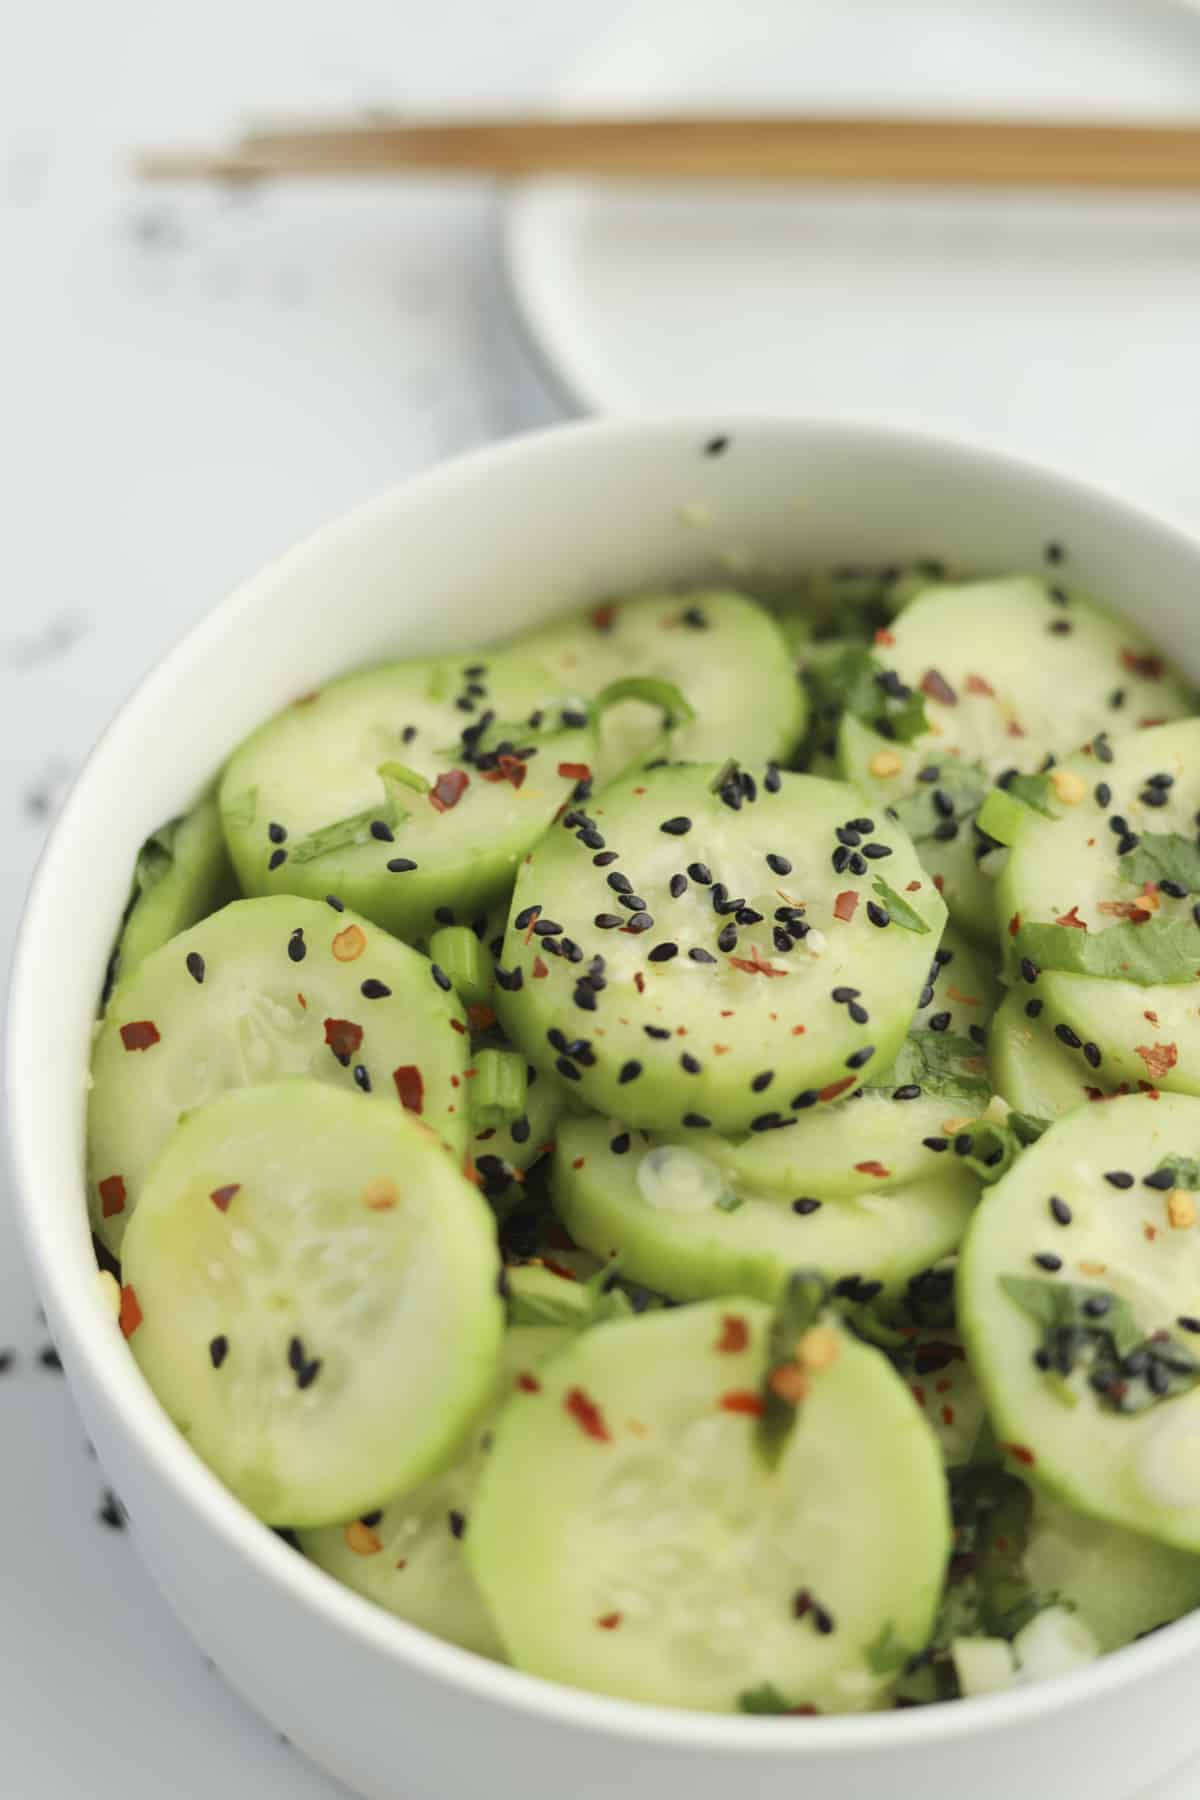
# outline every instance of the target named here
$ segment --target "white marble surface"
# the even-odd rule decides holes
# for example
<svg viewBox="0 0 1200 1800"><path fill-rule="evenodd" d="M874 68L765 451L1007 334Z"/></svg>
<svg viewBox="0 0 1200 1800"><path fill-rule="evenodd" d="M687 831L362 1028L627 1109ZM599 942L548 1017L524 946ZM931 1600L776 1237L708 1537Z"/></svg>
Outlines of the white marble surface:
<svg viewBox="0 0 1200 1800"><path fill-rule="evenodd" d="M244 111L533 101L589 43L634 11L634 0L438 0L359 0L351 10L327 0L102 0L42 0L5 14L0 61L0 468L5 496L0 551L0 965L6 963L26 881L53 807L88 746L138 676L228 585L321 518L435 458L554 415L511 330L497 271L494 203L481 188L312 188L241 199L135 191L120 163L136 142L211 137ZM248 1712L184 1636L142 1572L127 1535L101 1517L105 1487L60 1376L42 1362L46 1339L0 1193L0 1349L10 1360L0 1382L1 1793L15 1800L206 1800L251 1793L263 1800L332 1800L341 1792ZM1183 1800L1200 1792L1200 1773L1156 1797ZM396 1800L436 1800L399 1788Z"/></svg>

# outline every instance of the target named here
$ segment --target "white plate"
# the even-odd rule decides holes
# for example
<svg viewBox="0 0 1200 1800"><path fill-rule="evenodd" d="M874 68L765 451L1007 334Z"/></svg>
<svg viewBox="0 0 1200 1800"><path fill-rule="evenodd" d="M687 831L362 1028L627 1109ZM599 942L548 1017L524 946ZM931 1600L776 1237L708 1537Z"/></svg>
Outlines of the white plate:
<svg viewBox="0 0 1200 1800"><path fill-rule="evenodd" d="M1200 199L937 192L618 189L563 180L526 185L510 203L506 239L513 285L527 327L575 404L597 411L734 407L921 423L1064 463L1200 522L1200 478L1194 449L1200 378L1194 331L1200 315ZM704 8L654 9L567 82L559 103L583 110L743 107L1200 119L1200 15L1184 5L1148 0L707 0Z"/></svg>

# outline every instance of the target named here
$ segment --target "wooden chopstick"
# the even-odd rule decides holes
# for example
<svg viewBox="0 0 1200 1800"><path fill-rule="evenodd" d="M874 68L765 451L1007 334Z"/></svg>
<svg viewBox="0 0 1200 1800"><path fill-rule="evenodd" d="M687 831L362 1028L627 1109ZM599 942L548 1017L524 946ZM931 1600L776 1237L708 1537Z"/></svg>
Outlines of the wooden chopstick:
<svg viewBox="0 0 1200 1800"><path fill-rule="evenodd" d="M1200 189L1200 126L864 117L723 117L653 118L505 118L263 128L248 132L228 152L149 151L136 158L137 173L149 180L238 180L379 175L424 171L522 176L563 173L631 181L638 180L1159 189Z"/></svg>

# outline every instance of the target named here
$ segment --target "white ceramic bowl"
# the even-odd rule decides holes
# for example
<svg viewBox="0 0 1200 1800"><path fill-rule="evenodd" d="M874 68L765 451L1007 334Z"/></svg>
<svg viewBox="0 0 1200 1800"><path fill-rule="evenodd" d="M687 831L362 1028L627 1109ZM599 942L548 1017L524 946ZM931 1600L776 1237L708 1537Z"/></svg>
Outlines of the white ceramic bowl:
<svg viewBox="0 0 1200 1800"><path fill-rule="evenodd" d="M11 992L8 1068L11 1134L23 1220L38 1286L85 1422L130 1513L136 1542L160 1586L198 1642L261 1711L324 1766L373 1800L488 1795L490 1800L660 1800L686 1791L690 1799L851 1800L875 1792L933 1800L1010 1800L1013 1792L1123 1800L1183 1759L1199 1740L1200 1616L1184 1621L1080 1673L1013 1694L923 1710L864 1717L788 1720L692 1715L602 1699L531 1679L435 1641L337 1586L246 1513L197 1459L157 1406L100 1298L86 1221L83 1145L85 1083L93 1009L137 848L150 829L188 803L235 742L288 699L361 662L495 638L575 602L653 583L931 551L983 570L1037 564L1048 539L1066 545L1070 576L1125 610L1198 675L1200 651L1192 636L1200 547L1172 527L1062 477L957 445L839 423L669 420L578 425L510 442L418 479L320 531L236 591L184 640L128 701L91 756L50 838L29 899ZM721 455L703 447L718 434L731 440Z"/></svg>

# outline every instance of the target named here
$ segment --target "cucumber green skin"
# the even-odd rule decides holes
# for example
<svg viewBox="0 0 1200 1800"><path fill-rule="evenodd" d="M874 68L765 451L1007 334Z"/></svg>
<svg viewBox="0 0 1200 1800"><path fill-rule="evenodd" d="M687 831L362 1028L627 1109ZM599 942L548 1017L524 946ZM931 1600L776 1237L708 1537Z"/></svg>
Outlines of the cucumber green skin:
<svg viewBox="0 0 1200 1800"><path fill-rule="evenodd" d="M257 1516L274 1525L312 1526L358 1515L449 1464L493 1389L503 1329L494 1223L488 1209L446 1148L401 1107L370 1106L321 1082L293 1079L227 1092L181 1121L151 1170L123 1243L123 1280L136 1294L142 1317L128 1340L136 1361L164 1408L198 1455ZM288 1357L294 1334L320 1366L315 1379L301 1390ZM391 1181L398 1200L389 1210L372 1210L363 1199L370 1182ZM209 1345L219 1334L227 1337L226 1359L214 1368ZM232 1182L238 1187L223 1210L210 1196Z"/></svg>
<svg viewBox="0 0 1200 1800"><path fill-rule="evenodd" d="M666 755L673 760L706 761L732 756L749 763L770 759L786 761L803 736L807 720L807 697L794 672L789 645L776 620L754 601L731 590L699 590L682 593L650 593L621 600L536 629L512 648L536 658L558 682L593 697L614 680L631 674L663 679L678 686L695 711L696 720L664 732L661 710L638 701L623 701L608 711L599 725L598 778L607 780L651 756ZM702 630L688 626L684 615L697 611L708 623ZM753 705L744 703L752 684Z"/></svg>
<svg viewBox="0 0 1200 1800"><path fill-rule="evenodd" d="M333 1578L399 1618L453 1644L494 1660L504 1660L504 1650L450 1523L451 1514L461 1514L469 1531L472 1503L485 1462L495 1417L522 1371L531 1371L570 1338L568 1328L516 1326L506 1333L502 1349L500 1376L492 1404L475 1428L461 1458L440 1475L388 1503L372 1529L381 1549L365 1555L350 1548L344 1524L299 1532L301 1551Z"/></svg>
<svg viewBox="0 0 1200 1800"><path fill-rule="evenodd" d="M173 838L171 867L148 889L136 891L123 925L113 963L114 984L128 978L153 950L238 897L238 889L223 837L217 805L213 796L205 796L178 824Z"/></svg>
<svg viewBox="0 0 1200 1800"><path fill-rule="evenodd" d="M1042 1494L1036 1495L1029 1542L1023 1563L1036 1590L1058 1594L1091 1630L1103 1652L1108 1653L1200 1606L1200 1556L1159 1543L1148 1537L1083 1516Z"/></svg>
<svg viewBox="0 0 1200 1800"><path fill-rule="evenodd" d="M837 735L837 774L858 786L873 807L887 807L912 794L918 788L917 771L939 761L937 741L924 736L915 745L891 742L848 714L840 722ZM994 939L995 879L975 857L976 836L968 823L947 843L932 837L922 838L915 846L924 868L937 883L953 924L976 944L990 946ZM901 761L901 769L892 776L874 775L870 763L881 752L894 753Z"/></svg>
<svg viewBox="0 0 1200 1800"><path fill-rule="evenodd" d="M1026 922L1056 920L1073 907L1092 933L1102 932L1113 920L1098 909L1103 902L1136 901L1142 897L1140 884L1125 880L1118 866L1117 838L1107 824L1112 814L1124 815L1134 832L1176 833L1195 838L1194 814L1200 805L1200 719L1140 731L1116 742L1112 763L1102 764L1082 753L1060 765L1087 781L1087 795L1073 807L1056 802L1057 820L1031 812L1022 821L997 888L997 921L1007 944L1009 922L1018 915ZM1079 1051L1070 1052L1086 1082L1134 1087L1149 1080L1169 1091L1200 1094L1200 1021L1189 986L1150 985L1046 971L1028 991L1045 1002L1041 1023L1050 1032L1060 1023L1071 1027L1083 1042L1095 1042L1104 1054L1099 1074L1092 1073ZM1149 808L1137 798L1149 773L1171 772L1176 777L1165 807ZM1173 1043L1179 1053L1174 1068L1151 1070L1137 1049ZM1156 919L1187 918L1196 897L1175 898L1159 893ZM1095 801L1094 786L1101 778L1111 788L1112 802L1104 808Z"/></svg>
<svg viewBox="0 0 1200 1800"><path fill-rule="evenodd" d="M282 897L235 902L150 954L116 991L94 1041L88 1111L89 1197L93 1229L116 1256L150 1164L183 1114L225 1090L287 1075L311 1075L354 1094L361 1103L399 1107L393 1069L410 1064L420 1069L424 1083L422 1120L459 1155L466 1148L469 1116L464 1080L469 1045L460 1001L435 985L428 960L365 920L310 900ZM342 1067L325 1041L325 1017L354 1021L363 1027L363 1041L350 1066ZM333 955L332 940L354 925L364 931L367 947L358 959L343 963ZM154 1023L161 1040L144 1050L126 1051L120 1027L143 1020ZM119 1173L125 1186L124 1210L105 1219L99 1184ZM359 990L364 978L382 979L392 996L368 1001ZM302 928L308 953L300 963L290 959L287 946L295 929ZM371 1095L358 1092L352 1070L359 1061L370 1071ZM197 985L186 965L192 951L204 958L204 982Z"/></svg>
<svg viewBox="0 0 1200 1800"><path fill-rule="evenodd" d="M774 1472L759 1454L757 1420L721 1408L722 1395L757 1390L765 1372L767 1310L746 1299L658 1312L584 1333L539 1371L540 1393L515 1393L501 1417L475 1505L466 1551L510 1658L528 1672L598 1692L667 1706L735 1712L739 1694L768 1680L790 1699L829 1711L854 1711L885 1703L886 1678L867 1668L866 1653L888 1627L905 1645L921 1648L932 1628L949 1542L946 1492L936 1443L899 1378L880 1354L838 1333L836 1361L816 1375ZM831 1611L837 1628L826 1637L793 1616L793 1596L805 1587ZM574 1390L599 1407L608 1442L587 1434L567 1405ZM746 1322L748 1346L735 1354L718 1350L730 1315Z"/></svg>
<svg viewBox="0 0 1200 1800"><path fill-rule="evenodd" d="M1084 1382L1072 1382L1079 1397L1075 1407L1063 1405L1032 1361L1040 1329L998 1286L1001 1275L1038 1276L1032 1255L1049 1250L1064 1258L1063 1279L1100 1286L1129 1300L1143 1332L1171 1326L1179 1315L1191 1312L1200 1289L1200 1232L1169 1228L1164 1195L1141 1186L1141 1178L1171 1153L1194 1154L1200 1135L1200 1104L1190 1097L1162 1094L1156 1101L1136 1094L1070 1113L1056 1122L986 1194L973 1219L959 1260L956 1289L960 1328L1000 1443L1022 1446L1035 1460L1016 1459L1014 1472L1080 1512L1189 1551L1200 1551L1200 1505L1171 1505L1145 1487L1138 1469L1151 1437L1162 1428L1200 1419L1200 1394L1195 1389L1131 1417L1106 1410ZM1065 1229L1050 1218L1047 1195L1063 1198L1074 1215ZM1105 1170L1130 1170L1136 1177L1134 1188L1122 1193L1104 1181ZM1147 1223L1157 1228L1153 1240L1144 1235Z"/></svg>
<svg viewBox="0 0 1200 1800"><path fill-rule="evenodd" d="M1012 1108L1044 1119L1055 1119L1085 1103L1097 1093L1107 1096L1113 1089L1100 1081L1100 1075L1089 1067L1081 1054L1065 1048L1046 1027L1044 1010L1036 1021L1025 1016L1026 989L1011 992L1001 1005L990 1027L988 1051L992 1080L996 1090Z"/></svg>
<svg viewBox="0 0 1200 1800"><path fill-rule="evenodd" d="M871 1066L888 1067L905 1035L945 919L945 910L900 829L881 817L873 836L894 850L863 877L832 873L835 826L861 814L862 798L846 785L784 774L777 794L759 787L759 800L734 812L711 791L715 766L650 769L612 784L589 802L589 813L650 906L656 925L640 936L594 926L595 915L621 913L615 894L572 829L554 829L538 844L518 875L503 960L506 970L521 969L522 987L496 993L496 1007L507 1033L532 1062L552 1072L560 1060L547 1035L553 1029L591 1042L595 1063L580 1068L571 1090L586 1105L645 1129L676 1130L689 1113L708 1118L714 1130L736 1135L769 1110L785 1113L800 1092L846 1091L848 1057L871 1045ZM736 954L746 960L752 947L785 977L741 971L716 950L719 928L706 887L669 898L668 880L694 860L705 862L717 880L732 881L765 921L740 930ZM606 958L606 985L593 1012L580 1011L573 997L583 966L541 954L537 940L514 922L533 905L591 956ZM926 933L871 924L866 909L878 869L898 891L919 880L921 890L905 895L929 926ZM783 955L772 950L772 912L785 896L808 900L807 918L821 935ZM858 1026L831 990L847 983L861 990L870 1023ZM835 894L855 892L860 901L849 922L834 917ZM794 865L787 878L770 873L766 853L783 853ZM659 823L683 815L693 823L684 837L662 833ZM679 945L675 960L655 963L648 954L665 941ZM716 963L696 964L687 954L694 945L718 957ZM752 1080L773 1069L770 1090L753 1090ZM680 1058L694 1052L702 1071L687 1073ZM647 1024L673 1032L669 1041L647 1037ZM628 1064L641 1065L642 1075L621 1081Z"/></svg>
<svg viewBox="0 0 1200 1800"><path fill-rule="evenodd" d="M895 1103L866 1094L792 1128L732 1145L710 1134L669 1139L721 1166L740 1205L729 1212L715 1205L699 1213L667 1212L646 1203L636 1173L645 1151L664 1140L635 1135L630 1150L619 1156L609 1146L622 1127L597 1118L561 1121L554 1155L555 1207L575 1241L602 1259L618 1255L623 1276L682 1301L748 1292L768 1302L778 1297L795 1267L815 1267L831 1279L853 1275L882 1282L886 1292L899 1292L910 1277L956 1250L967 1228L980 1188L956 1157L925 1151L906 1115L923 1113L932 1131L955 1109L929 1102ZM850 1158L867 1146L892 1172L882 1181L854 1171ZM821 1209L802 1215L791 1210L793 1198L821 1198ZM880 1128L891 1111L893 1160Z"/></svg>
<svg viewBox="0 0 1200 1800"><path fill-rule="evenodd" d="M928 696L925 709L933 731L914 745L926 760L958 753L964 762L980 762L993 777L1009 766L1029 771L1039 768L1047 752L1067 756L1104 729L1113 736L1136 729L1143 719L1181 718L1195 709L1190 686L1168 665L1155 680L1130 669L1123 654L1146 655L1153 648L1129 621L1112 617L1093 601L1072 589L1066 607L1054 603L1051 590L1069 591L1057 579L1019 575L944 587L917 597L891 626L892 644L876 653L911 686L918 689L932 668L956 691L953 705ZM970 677L981 678L994 692L973 691ZM1113 708L1110 697L1122 689L1124 702ZM1069 623L1070 631L1059 635L1052 627Z"/></svg>
<svg viewBox="0 0 1200 1800"><path fill-rule="evenodd" d="M458 919L470 922L510 893L517 864L573 790L577 776L559 776L557 767L595 764L595 739L590 729L573 729L540 736L523 723L539 708L559 708L573 696L561 694L541 667L500 655L486 661L486 692L469 715L453 705L467 680L460 662L396 664L344 677L271 719L237 749L223 773L219 798L225 833L242 888L249 895L292 893L320 900L331 891L362 914L412 942L429 937L437 907L450 906ZM394 826L394 841L377 841L364 826L358 842L302 862L289 852L308 834L386 802L378 767L390 760L412 768L431 782L454 768L467 774L469 783L454 806L439 813L428 795L404 790L408 816ZM465 761L459 734L477 718L484 705L539 748L519 789L506 780L490 781ZM274 869L269 866L276 847L267 835L270 822L285 827L287 859ZM400 857L417 863L414 871L390 872L386 864ZM402 731L415 725L417 736L405 744Z"/></svg>

